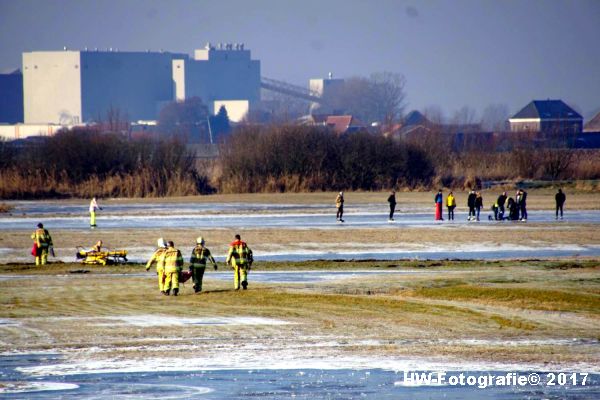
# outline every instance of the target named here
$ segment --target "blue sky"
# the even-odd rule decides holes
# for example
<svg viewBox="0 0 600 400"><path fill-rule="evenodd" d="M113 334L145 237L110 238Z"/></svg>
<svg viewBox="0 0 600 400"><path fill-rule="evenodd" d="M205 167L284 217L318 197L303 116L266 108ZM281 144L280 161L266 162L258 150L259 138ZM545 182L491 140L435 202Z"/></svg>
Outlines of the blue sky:
<svg viewBox="0 0 600 400"><path fill-rule="evenodd" d="M326 77L329 71L336 77L366 76L373 72L390 71L405 75L408 110L437 105L448 115L466 105L480 112L489 104L506 104L512 114L533 99L561 98L587 116L600 109L600 0L429 0L425 1L377 0L168 0L0 0L0 72L20 67L22 51L109 47L132 51L157 50L191 53L208 42L243 42L261 62L262 75L307 86L309 78Z"/></svg>

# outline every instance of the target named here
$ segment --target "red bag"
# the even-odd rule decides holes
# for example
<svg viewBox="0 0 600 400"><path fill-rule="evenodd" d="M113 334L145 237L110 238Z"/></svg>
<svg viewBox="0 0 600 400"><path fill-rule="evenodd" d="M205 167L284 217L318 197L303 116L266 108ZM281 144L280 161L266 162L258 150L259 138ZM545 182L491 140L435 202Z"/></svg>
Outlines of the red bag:
<svg viewBox="0 0 600 400"><path fill-rule="evenodd" d="M39 249L36 242L34 242L33 245L31 252L31 255L35 257L37 257L39 256L38 251Z"/></svg>
<svg viewBox="0 0 600 400"><path fill-rule="evenodd" d="M184 283L192 277L192 273L189 271L181 271L179 277L179 282Z"/></svg>

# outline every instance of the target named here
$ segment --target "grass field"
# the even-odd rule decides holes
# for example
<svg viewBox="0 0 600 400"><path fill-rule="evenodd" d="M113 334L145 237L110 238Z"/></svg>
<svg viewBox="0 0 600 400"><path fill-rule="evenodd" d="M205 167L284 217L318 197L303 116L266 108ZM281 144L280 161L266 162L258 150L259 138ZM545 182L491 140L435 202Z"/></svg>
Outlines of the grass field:
<svg viewBox="0 0 600 400"><path fill-rule="evenodd" d="M218 348L249 335L253 345L268 349L275 343L288 351L295 349L300 357L418 357L490 363L517 363L553 364L565 366L596 365L600 355L600 264L599 260L559 261L528 260L488 262L466 261L331 262L263 263L258 270L372 270L419 271L414 274L390 274L306 283L253 283L250 273L251 290L239 292L232 291L231 283L212 279L208 271L203 294L195 295L188 283L178 298L159 295L151 272L147 277L138 274L145 271L141 265L122 267L87 267L84 274L79 264L55 264L43 269L25 265L0 265L1 310L0 352L52 351L61 353L74 360L144 359L173 356L173 345L182 346L186 356L219 357ZM291 323L286 325L270 324L241 329L237 326L147 324L140 326L128 323L128 319L205 318L241 316L263 318ZM99 348L103 351L85 351Z"/></svg>

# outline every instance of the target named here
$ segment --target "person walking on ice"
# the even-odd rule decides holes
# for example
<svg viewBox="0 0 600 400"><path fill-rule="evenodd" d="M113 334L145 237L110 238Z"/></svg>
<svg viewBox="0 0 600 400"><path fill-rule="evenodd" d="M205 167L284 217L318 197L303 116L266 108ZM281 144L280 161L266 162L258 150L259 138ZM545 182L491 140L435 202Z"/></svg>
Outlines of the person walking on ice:
<svg viewBox="0 0 600 400"><path fill-rule="evenodd" d="M450 191L446 199L446 204L448 212L448 220L454 220L454 210L456 207L456 200L454 196L452 191Z"/></svg>
<svg viewBox="0 0 600 400"><path fill-rule="evenodd" d="M95 229L97 227L96 222L96 211L98 210L102 210L102 208L98 205L96 197L93 197L93 198L90 203L89 209L90 215L90 227L91 229Z"/></svg>
<svg viewBox="0 0 600 400"><path fill-rule="evenodd" d="M442 209L443 197L442 190L440 189L435 196L434 203L435 201L435 220L442 220L443 222Z"/></svg>
<svg viewBox="0 0 600 400"><path fill-rule="evenodd" d="M396 204L396 197L395 192L396 191L392 190L390 195L387 200L389 204L390 210L389 217L389 221L392 222L394 221L394 218L393 218L395 210Z"/></svg>
<svg viewBox="0 0 600 400"><path fill-rule="evenodd" d="M336 218L338 222L344 222L343 218L344 206L344 198L343 193L344 192L340 191L336 198L336 207L337 209Z"/></svg>
<svg viewBox="0 0 600 400"><path fill-rule="evenodd" d="M196 245L191 254L190 261L191 264L189 269L191 273L194 284L194 292L197 293L202 291L202 285L203 277L206 267L207 260L211 262L215 270L217 270L218 266L209 249L204 246L205 244L203 237L198 237L196 241Z"/></svg>
<svg viewBox="0 0 600 400"><path fill-rule="evenodd" d="M243 289L246 290L248 286L247 275L250 268L253 262L253 255L252 250L248 247L246 243L242 241L240 235L236 234L235 239L230 245L226 262L226 264L231 265L234 270L234 290L240 290L240 282Z"/></svg>
<svg viewBox="0 0 600 400"><path fill-rule="evenodd" d="M559 187L558 191L555 196L556 208L556 217L555 217L558 221L559 215L559 210L560 212L560 218L562 221L563 217L563 207L566 200L566 196L563 192Z"/></svg>

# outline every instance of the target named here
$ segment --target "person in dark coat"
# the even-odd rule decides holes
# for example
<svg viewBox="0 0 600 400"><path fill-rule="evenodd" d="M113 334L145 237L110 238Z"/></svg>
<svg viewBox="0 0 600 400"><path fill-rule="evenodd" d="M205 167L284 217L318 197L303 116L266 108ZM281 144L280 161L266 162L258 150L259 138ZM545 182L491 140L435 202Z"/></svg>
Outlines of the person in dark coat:
<svg viewBox="0 0 600 400"><path fill-rule="evenodd" d="M471 191L468 196L467 203L469 209L468 220L473 220L476 218L475 209L475 203L476 195L474 190L471 190Z"/></svg>
<svg viewBox="0 0 600 400"><path fill-rule="evenodd" d="M497 208L497 220L502 220L504 219L505 207L507 196L506 192L503 192L498 198L496 202Z"/></svg>
<svg viewBox="0 0 600 400"><path fill-rule="evenodd" d="M558 219L559 217L559 210L560 212L560 219L562 220L563 218L563 207L566 200L566 196L559 187L558 191L555 196L556 208L556 219Z"/></svg>
<svg viewBox="0 0 600 400"><path fill-rule="evenodd" d="M390 210L389 217L389 221L394 221L394 218L393 218L395 210L396 204L396 197L395 192L396 191L392 190L390 195L387 200L389 204Z"/></svg>
<svg viewBox="0 0 600 400"><path fill-rule="evenodd" d="M476 220L479 221L480 221L480 212L483 206L483 199L480 192L478 191L477 190L475 200L475 204Z"/></svg>
<svg viewBox="0 0 600 400"><path fill-rule="evenodd" d="M514 199L512 197L507 199L507 207L509 214L508 219L514 221L518 220L519 219L519 215L518 206Z"/></svg>
<svg viewBox="0 0 600 400"><path fill-rule="evenodd" d="M521 216L520 220L523 221L527 221L527 206L526 202L527 198L527 192L521 189L520 192L520 201L519 203Z"/></svg>

